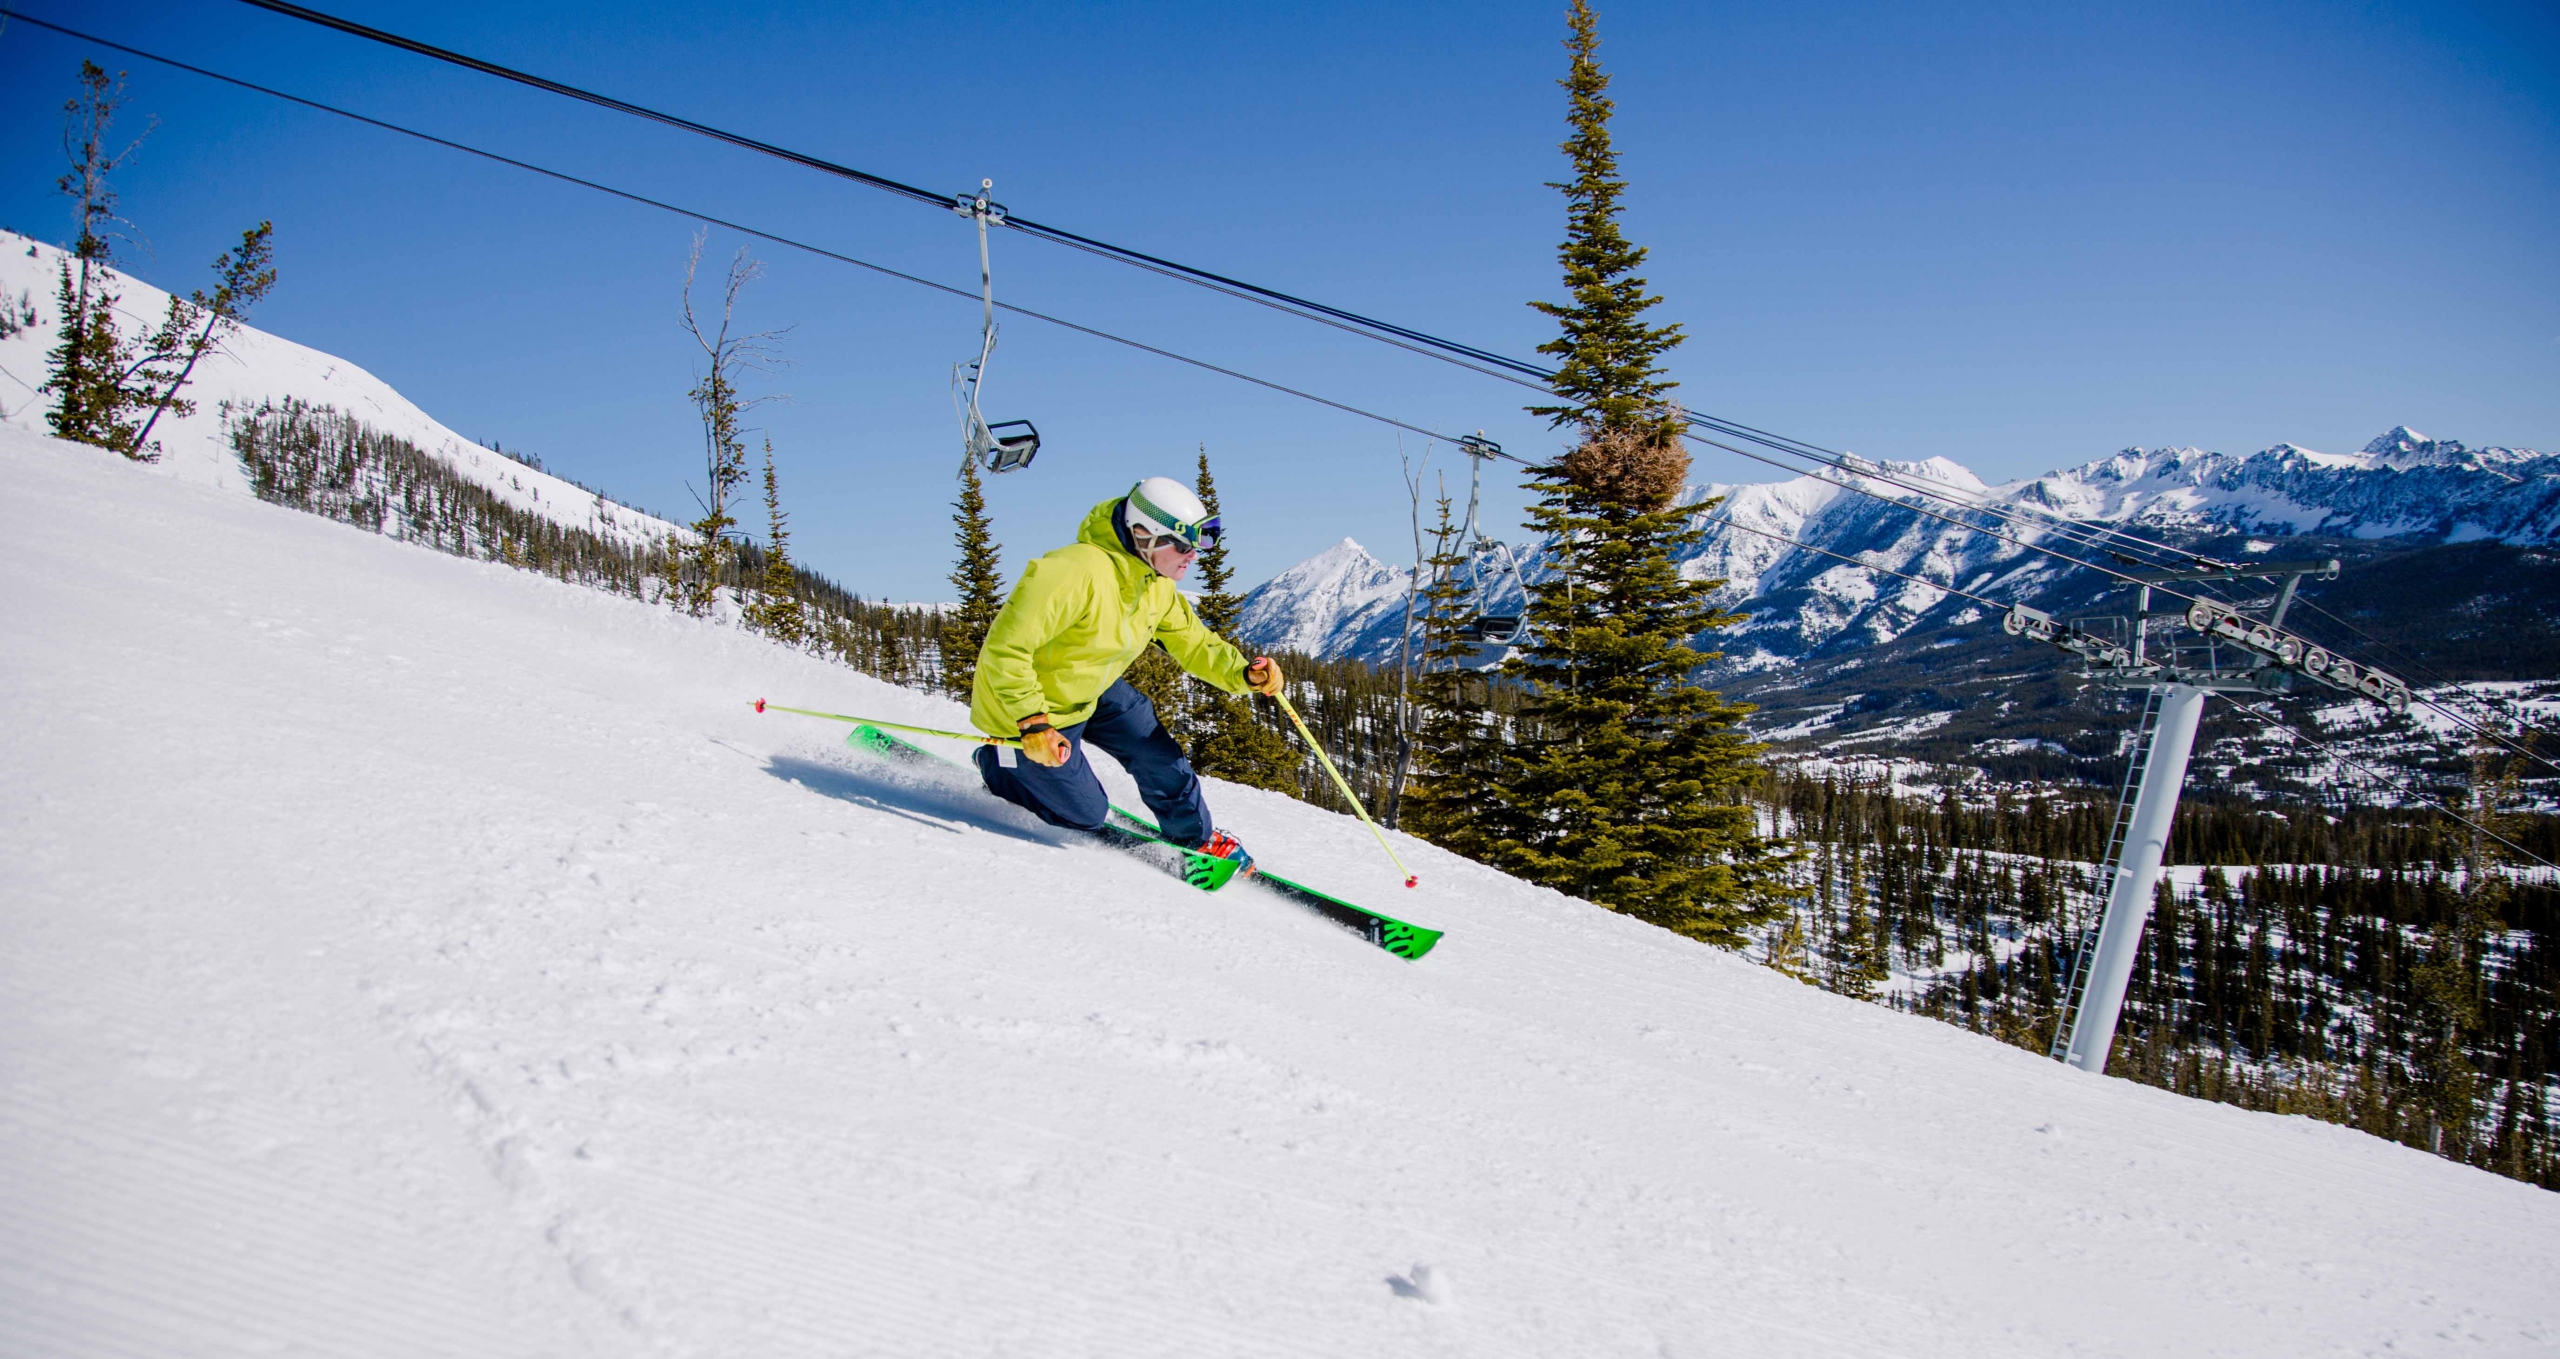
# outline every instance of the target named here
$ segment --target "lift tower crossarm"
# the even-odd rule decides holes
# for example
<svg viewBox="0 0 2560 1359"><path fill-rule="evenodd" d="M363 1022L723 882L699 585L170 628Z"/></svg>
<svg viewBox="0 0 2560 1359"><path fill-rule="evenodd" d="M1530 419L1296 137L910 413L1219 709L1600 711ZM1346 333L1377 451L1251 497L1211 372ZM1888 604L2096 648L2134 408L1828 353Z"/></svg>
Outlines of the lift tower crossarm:
<svg viewBox="0 0 2560 1359"><path fill-rule="evenodd" d="M2124 580L2145 585L2160 585L2191 582L2200 583L2292 576L2309 576L2321 579L2336 579L2341 572L2341 561L2332 558L2315 561L2266 562L2242 565L2230 564L2209 568L2149 571L2130 571L2122 573Z"/></svg>

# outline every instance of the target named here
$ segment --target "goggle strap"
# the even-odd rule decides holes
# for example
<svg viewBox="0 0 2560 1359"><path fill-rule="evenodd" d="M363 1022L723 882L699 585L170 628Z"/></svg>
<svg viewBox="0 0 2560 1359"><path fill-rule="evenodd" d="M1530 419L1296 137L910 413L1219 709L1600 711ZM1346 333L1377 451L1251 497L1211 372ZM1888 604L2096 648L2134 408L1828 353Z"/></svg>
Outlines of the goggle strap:
<svg viewBox="0 0 2560 1359"><path fill-rule="evenodd" d="M1220 532L1219 524L1220 516L1213 514L1195 523L1182 523L1163 513L1133 489L1128 499L1132 506L1154 523L1170 525L1171 534L1197 547L1205 543L1214 544Z"/></svg>

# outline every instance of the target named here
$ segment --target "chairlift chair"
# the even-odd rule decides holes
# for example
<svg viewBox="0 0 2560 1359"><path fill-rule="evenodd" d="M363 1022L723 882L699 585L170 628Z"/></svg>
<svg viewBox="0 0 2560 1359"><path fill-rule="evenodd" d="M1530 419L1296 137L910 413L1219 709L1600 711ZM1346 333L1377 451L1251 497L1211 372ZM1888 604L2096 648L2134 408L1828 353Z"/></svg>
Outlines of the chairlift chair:
<svg viewBox="0 0 2560 1359"><path fill-rule="evenodd" d="M952 210L975 221L981 260L983 316L981 353L974 363L954 366L955 405L961 405L958 388L965 384L968 398L960 411L964 443L963 475L973 463L993 475L1029 467L1042 443L1037 429L1028 419L989 424L980 412L980 399L985 373L998 337L993 312L988 225L1005 221L1005 208L991 200L992 179L984 179L977 194L955 194Z"/></svg>
<svg viewBox="0 0 2560 1359"><path fill-rule="evenodd" d="M1465 564L1468 615L1459 627L1459 635L1481 645L1510 646L1526 633L1524 614L1489 612L1486 608L1492 586L1487 581L1480 561L1489 553L1499 554L1500 569L1508 571L1525 604L1526 589L1508 545L1483 536L1479 520L1481 468L1487 462L1502 455L1502 449L1480 431L1458 439L1459 448L1470 457L1470 491L1466 518L1460 532L1460 548Z"/></svg>

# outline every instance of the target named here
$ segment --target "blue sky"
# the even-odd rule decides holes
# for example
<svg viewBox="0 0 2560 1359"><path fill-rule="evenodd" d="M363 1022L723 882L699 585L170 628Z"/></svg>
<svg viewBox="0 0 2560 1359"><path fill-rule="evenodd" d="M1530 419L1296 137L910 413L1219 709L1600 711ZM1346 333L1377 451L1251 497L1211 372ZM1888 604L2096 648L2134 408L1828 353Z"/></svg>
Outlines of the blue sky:
<svg viewBox="0 0 2560 1359"><path fill-rule="evenodd" d="M1671 361L1692 407L1877 457L1951 456L1997 481L2139 445L2355 447L2396 422L2477 444L2560 445L2560 19L2548 5L1700 5L1615 1L1600 10L1635 240L1654 252L1646 276L1693 338ZM1552 332L1524 302L1556 295L1562 10L1558 4L786 6L331 4L334 12L944 191L995 178L998 198L1029 217L1522 356ZM146 242L126 267L181 289L248 223L274 218L283 282L256 323L363 364L460 432L537 452L552 467L661 513L689 518L700 453L675 296L691 226L673 218L105 52L132 73L133 116L160 120L120 187ZM1020 319L1006 326L987 394L991 418L1034 418L1049 440L1038 466L989 486L1011 568L1068 536L1085 506L1210 448L1247 583L1350 535L1393 560L1409 555L1397 461L1416 437ZM229 3L15 0L31 14L974 289L974 239L960 217ZM868 596L943 598L956 441L949 365L975 353L975 305L761 244L770 271L744 303L750 324L790 328L758 419L774 440L802 557ZM1454 433L1481 428L1518 452L1553 450L1515 388L1019 236L997 237L998 296ZM0 224L61 240L59 111L84 45L19 24L0 38ZM1700 476L1764 481L1768 469L1711 454ZM1497 532L1523 499L1499 487Z"/></svg>

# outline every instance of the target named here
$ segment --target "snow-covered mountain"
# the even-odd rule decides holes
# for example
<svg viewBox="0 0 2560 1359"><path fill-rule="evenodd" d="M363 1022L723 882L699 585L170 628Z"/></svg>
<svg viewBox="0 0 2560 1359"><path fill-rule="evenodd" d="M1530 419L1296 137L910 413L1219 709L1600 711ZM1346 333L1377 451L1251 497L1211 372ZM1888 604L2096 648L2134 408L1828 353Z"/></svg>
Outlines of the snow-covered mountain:
<svg viewBox="0 0 2560 1359"><path fill-rule="evenodd" d="M162 418L152 436L164 454L151 470L184 481L248 495L250 488L223 430L223 410L294 399L344 412L383 432L406 440L516 508L630 547L690 532L484 447L448 429L374 375L342 359L247 325L199 364L183 395L197 405L193 415ZM54 398L37 393L47 374L46 352L57 343L57 282L64 251L17 234L0 230L0 302L20 318L31 312L37 320L0 339L0 426L50 434L45 418ZM122 328L128 335L156 327L164 315L169 293L130 275L111 270Z"/></svg>
<svg viewBox="0 0 2560 1359"><path fill-rule="evenodd" d="M2090 1076L1939 1021L1861 1003L1400 837L1421 886L1403 890L1357 822L1272 793L1212 783L1220 821L1295 876L1449 931L1427 959L1405 963L1248 884L1208 898L1148 865L1040 825L956 778L864 761L829 723L750 711L756 696L949 727L961 708L665 608L403 543L12 429L0 430L0 702L0 1350L29 1359L100 1355L669 1356L1901 1355L2547 1353L2560 1332L2560 1196L2357 1132Z"/></svg>
<svg viewBox="0 0 2560 1359"><path fill-rule="evenodd" d="M1410 571L1383 563L1347 536L1330 548L1291 567L1245 596L1238 631L1259 647L1326 656L1390 657L1401 633Z"/></svg>
<svg viewBox="0 0 2560 1359"><path fill-rule="evenodd" d="M2236 535L2276 539L2233 549L2264 552L2293 537L2407 544L2498 543L2527 548L2560 545L2560 454L2431 440L2402 426L2349 455L2321 453L2286 444L2241 457L2188 448L2134 449L2025 481L1991 487L1949 459L1871 464L1882 477L1860 481L1887 501L1855 493L1832 478L1691 486L1683 496L1707 536L1683 566L1690 578L1726 580L1722 601L1752 618L1727 639L1730 670L1746 673L1821 652L1834 654L1903 638L1922 626L1982 623L1979 609L1939 588L1896 579L1888 570L2001 598L2040 601L2080 572L2016 545L1973 533L1920 512L1948 508L1892 483L1927 483L1948 495L2011 514L2002 532L2084 558L2104 545L2069 544L2031 511L2181 542ZM1247 596L1246 632L1255 643L1379 661L1393 656L1409 573L1384 565L1347 541L1265 583ZM1519 591L1505 582L1487 593L1492 612L1517 611ZM1781 537L1858 558L1863 567L1791 546Z"/></svg>

